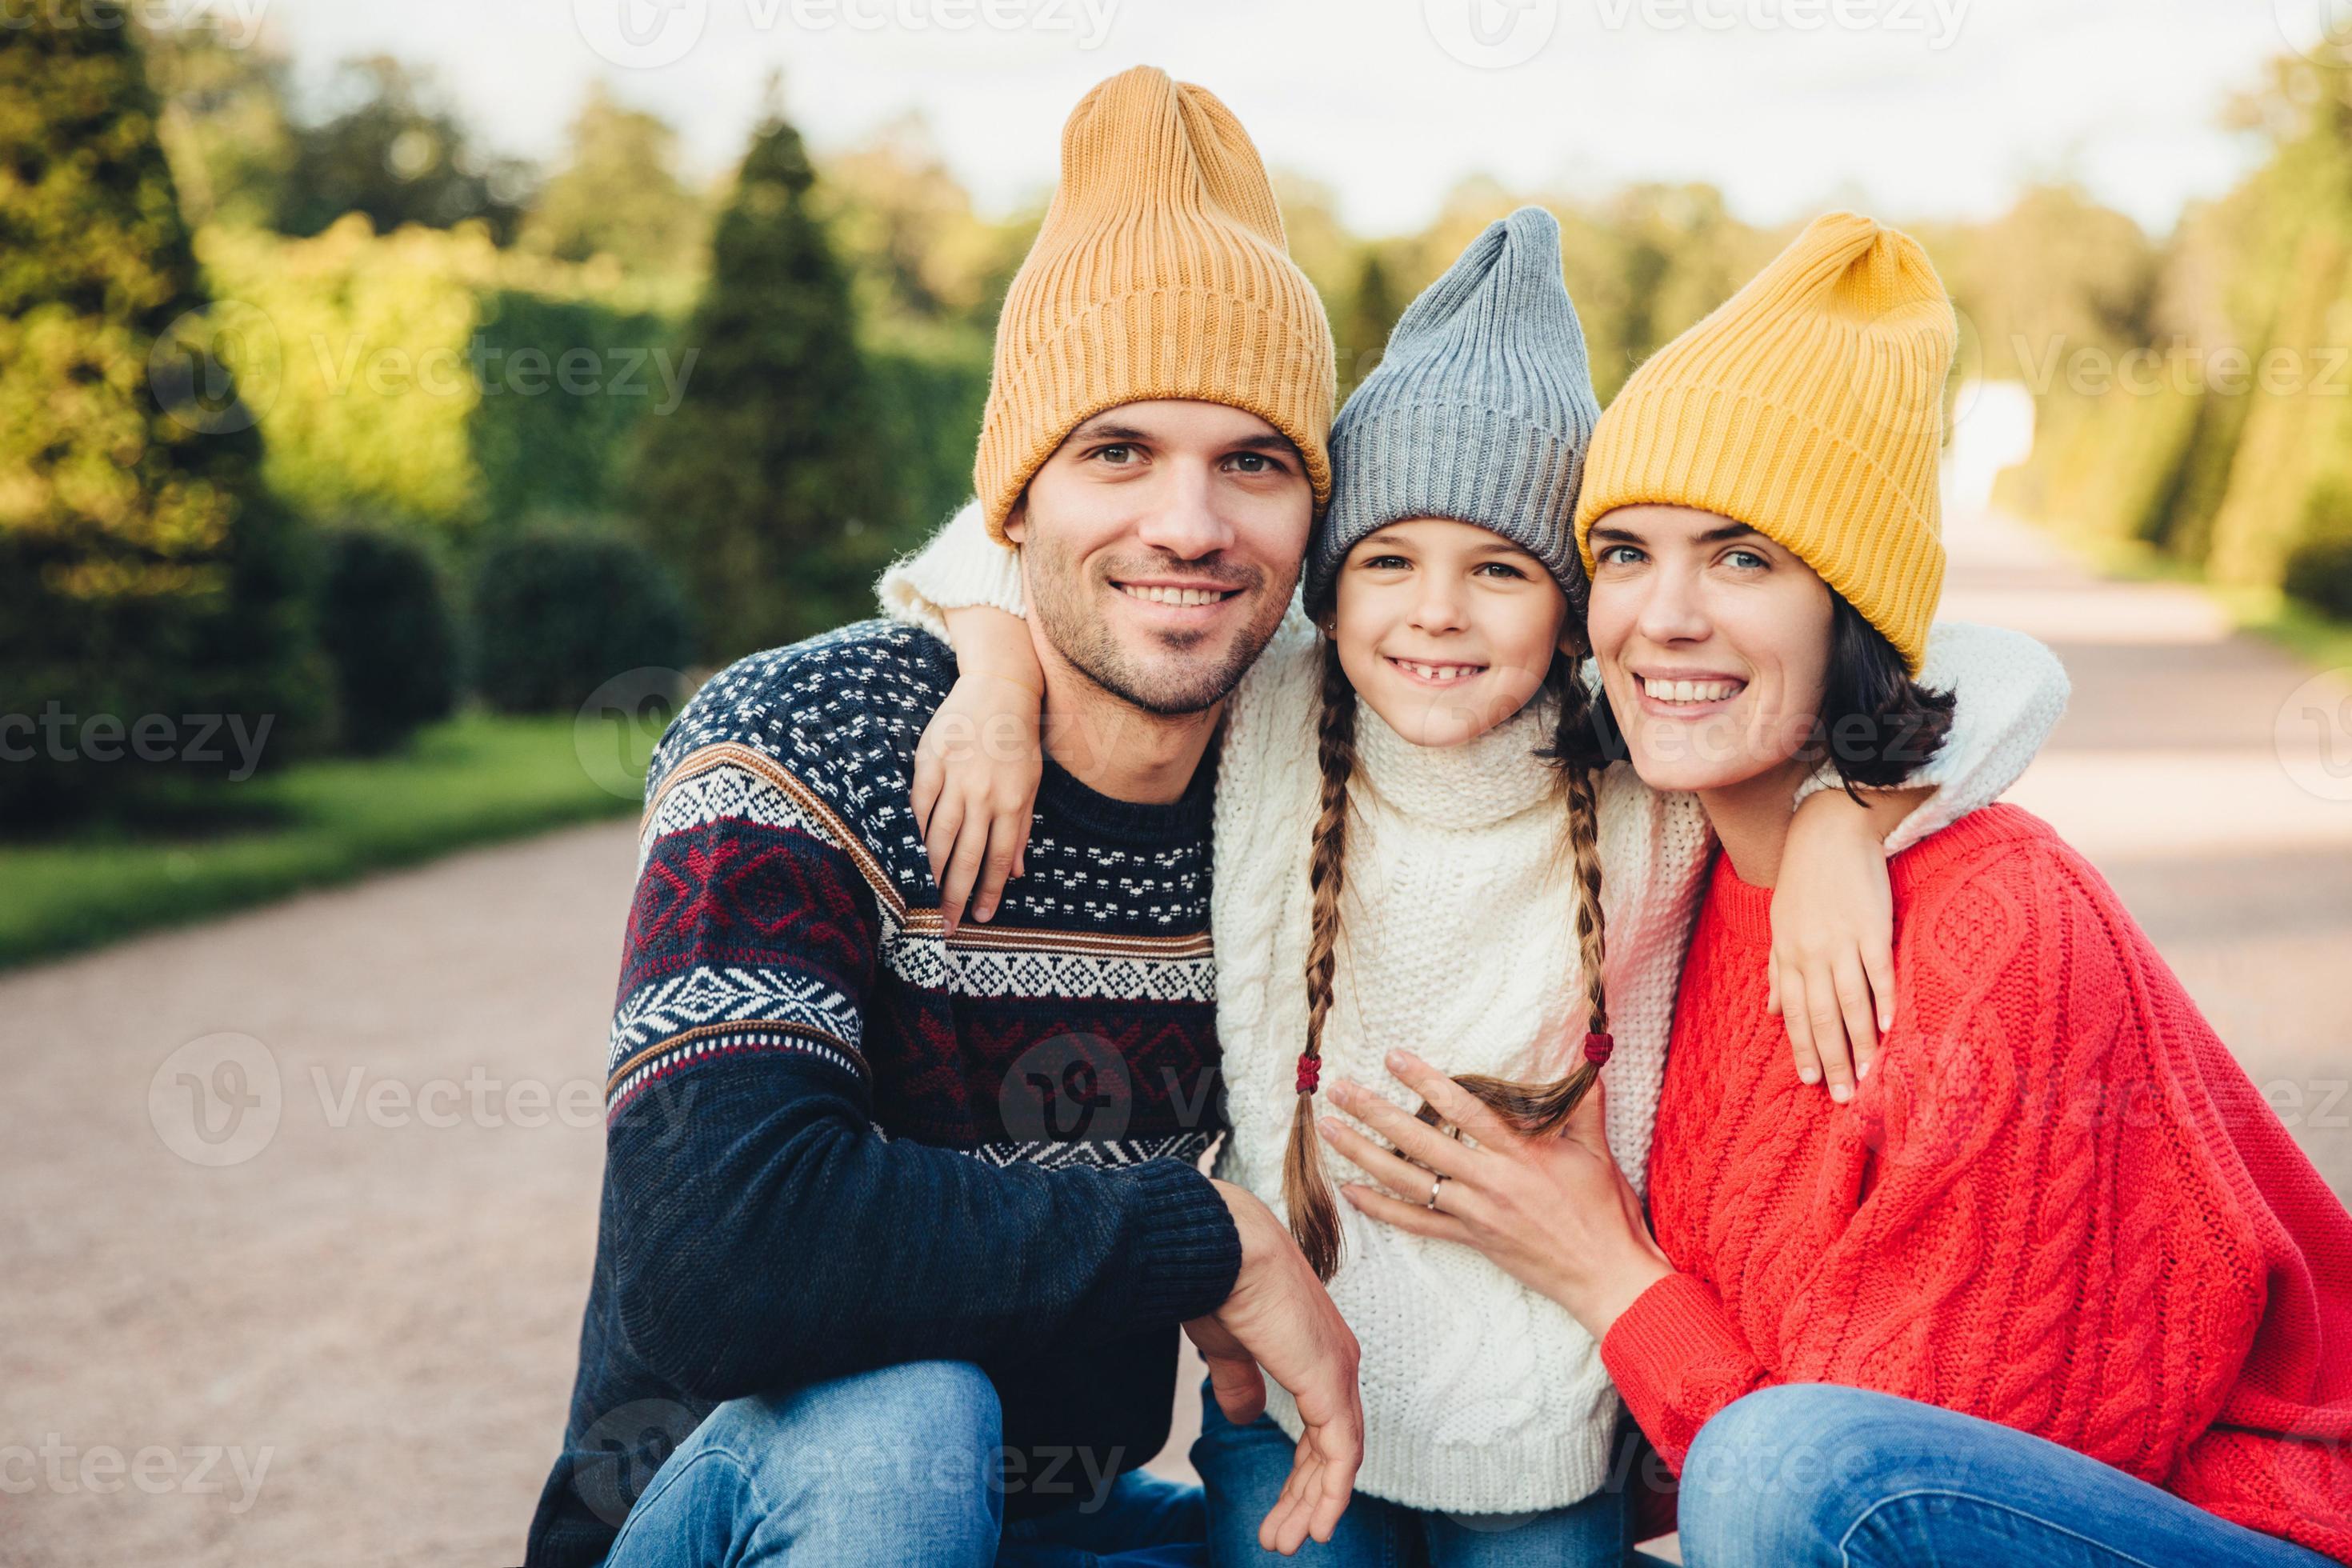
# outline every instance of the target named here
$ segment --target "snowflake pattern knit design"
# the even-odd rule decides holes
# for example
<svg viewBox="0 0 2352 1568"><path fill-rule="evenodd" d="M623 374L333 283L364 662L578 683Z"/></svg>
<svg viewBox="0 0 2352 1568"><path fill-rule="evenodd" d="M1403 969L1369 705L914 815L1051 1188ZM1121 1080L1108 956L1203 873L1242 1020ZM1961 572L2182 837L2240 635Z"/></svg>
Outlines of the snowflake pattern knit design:
<svg viewBox="0 0 2352 1568"><path fill-rule="evenodd" d="M1189 805L1159 813L1094 798L1106 833L1074 833L1051 811L1002 919L946 937L926 854L908 803L912 747L954 676L946 649L905 627L876 621L744 659L713 678L665 736L651 762L635 897L610 1041L607 1115L618 1115L648 1084L707 1054L761 1050L813 1051L874 1079L880 1130L940 1143L1000 1164L1022 1159L1121 1164L1165 1155L1196 1162L1216 1129L1178 1124L1211 1063L1214 975L1207 933L1210 855L1197 833L1166 843L1120 843L1118 827L1203 817L1210 773L1205 769ZM1109 1054L1078 1044L1070 1059L1126 1080L1092 1086L1089 1099L1116 1095L1128 1135L1042 1139L1003 1121L1004 1086L1026 1049L1072 1035L1108 1040ZM824 959L849 970L877 963L886 1005L854 1006L822 972ZM827 847L842 874L828 881L788 845L797 839ZM747 933L740 946L696 940L721 909ZM1106 997L1133 1013L1112 1022L1099 1013Z"/></svg>
<svg viewBox="0 0 2352 1568"><path fill-rule="evenodd" d="M1050 769L1038 795L1028 867L996 921L948 934L908 803L912 748L956 675L949 651L920 631L873 621L740 660L707 683L673 723L653 758L607 1056L606 1158L598 1247L566 1433L529 1533L530 1568L586 1568L603 1558L646 1480L719 1401L793 1388L913 1360L971 1361L1000 1393L1007 1474L1034 1476L1078 1451L1116 1470L1142 1464L1163 1445L1171 1420L1176 1326L1224 1300L1239 1270L1240 1241L1224 1200L1196 1165L1216 1131L1213 972L1209 947L1211 767L1173 804L1122 804ZM1005 1494L1006 1517L1024 1518L1060 1501L1036 1487Z"/></svg>

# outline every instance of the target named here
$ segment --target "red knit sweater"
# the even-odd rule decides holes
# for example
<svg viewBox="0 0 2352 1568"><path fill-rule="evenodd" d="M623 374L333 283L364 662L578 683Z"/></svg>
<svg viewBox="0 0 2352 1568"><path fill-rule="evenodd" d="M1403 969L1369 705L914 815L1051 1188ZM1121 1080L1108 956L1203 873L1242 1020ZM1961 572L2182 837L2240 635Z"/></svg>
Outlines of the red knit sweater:
<svg viewBox="0 0 2352 1568"><path fill-rule="evenodd" d="M1679 1270L1649 1289L1607 1333L1603 1358L1639 1423L1677 1472L1701 1425L1739 1395L1775 1382L1816 1382L1871 1388L1986 1418L2049 1438L2157 1484L2221 1516L2352 1563L2352 1223L2097 871L2028 812L1999 805L1974 814L1892 859L1898 994L1880 1062L1847 1107L1796 1079L1780 1022L1764 1012L1770 890L1744 884L1719 855L1683 974L1650 1171L1655 1237Z"/></svg>

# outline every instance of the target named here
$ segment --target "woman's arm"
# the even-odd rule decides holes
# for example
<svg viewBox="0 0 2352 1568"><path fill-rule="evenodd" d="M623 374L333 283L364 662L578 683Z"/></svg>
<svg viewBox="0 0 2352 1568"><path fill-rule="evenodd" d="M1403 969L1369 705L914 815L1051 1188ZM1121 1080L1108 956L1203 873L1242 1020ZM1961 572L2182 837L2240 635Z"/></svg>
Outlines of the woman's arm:
<svg viewBox="0 0 2352 1568"><path fill-rule="evenodd" d="M922 551L891 564L877 584L877 598L890 617L921 626L951 645L957 654L959 679L927 726L915 752L912 805L941 899L942 922L952 934L968 902L974 920L989 921L999 908L1005 881L1021 874L1044 758L1039 729L1044 690L1042 671L1023 611L1019 553L989 537L976 502L953 516Z"/></svg>

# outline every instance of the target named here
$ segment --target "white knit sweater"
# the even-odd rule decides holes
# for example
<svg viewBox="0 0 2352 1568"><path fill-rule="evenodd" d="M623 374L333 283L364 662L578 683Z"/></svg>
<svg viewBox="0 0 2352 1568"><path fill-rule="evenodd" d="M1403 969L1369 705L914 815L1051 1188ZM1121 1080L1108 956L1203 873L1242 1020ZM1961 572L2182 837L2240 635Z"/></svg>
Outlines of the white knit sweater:
<svg viewBox="0 0 2352 1568"><path fill-rule="evenodd" d="M1532 753L1550 737L1553 714L1540 699L1482 736L1450 749L1412 744L1361 703L1334 1000L1323 1039L1324 1080L1349 1076L1412 1110L1419 1100L1386 1072L1383 1053L1402 1045L1445 1069L1549 1081L1573 1061L1585 1029L1571 882L1565 870L1566 805L1553 767ZM1368 1494L1419 1509L1482 1513L1542 1510L1579 1502L1603 1484L1620 1405L1593 1342L1567 1312L1474 1251L1371 1222L1341 1199L1342 1254L1330 1294L1360 1341L1368 1449L1357 1485ZM1310 831L1318 808L1319 634L1296 605L1232 698L1216 790L1212 914L1224 1105L1232 1129L1213 1169L1283 1213L1280 1170L1293 1112L1295 1062L1306 1040ZM1598 791L1612 1058L1606 1068L1609 1138L1622 1169L1643 1190L1681 963L1714 841L1696 795L1654 792L1621 763L1606 770ZM1948 744L1910 781L1937 789L1887 840L1890 854L1991 801L2023 771L2063 710L2069 688L2061 665L2039 642L2011 631L1954 624L1935 627L1922 681L1960 694ZM919 554L891 566L877 589L887 612L946 636L941 609L981 604L1022 613L1017 555L992 541L969 506ZM1293 1438L1301 1431L1294 1403L1270 1385L1269 1413ZM1334 1185L1362 1174L1327 1147L1324 1163Z"/></svg>

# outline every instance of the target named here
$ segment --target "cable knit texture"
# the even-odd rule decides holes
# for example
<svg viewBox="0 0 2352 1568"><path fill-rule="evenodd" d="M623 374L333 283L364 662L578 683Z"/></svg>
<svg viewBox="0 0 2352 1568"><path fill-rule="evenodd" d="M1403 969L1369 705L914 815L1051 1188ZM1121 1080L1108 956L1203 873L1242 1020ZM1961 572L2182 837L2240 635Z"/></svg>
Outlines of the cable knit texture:
<svg viewBox="0 0 2352 1568"><path fill-rule="evenodd" d="M1686 963L1657 1131L1651 1198L1657 1238L1681 1271L1648 1289L1608 1333L1605 1359L1643 1427L1677 1469L1702 1424L1737 1397L1776 1381L1831 1383L1875 1389L1999 1422L2064 1444L2249 1528L2352 1561L2352 1222L2097 871L2028 812L1997 805L1937 833L1893 860L1899 1005L1879 1065L1848 1107L1837 1107L1795 1081L1779 1023L1763 1012L1769 890L1748 886L1718 858Z"/></svg>
<svg viewBox="0 0 2352 1568"><path fill-rule="evenodd" d="M1549 740L1552 713L1538 702L1464 746L1423 749L1403 740L1368 705L1360 706L1337 981L1323 1042L1323 1082L1344 1074L1410 1108L1418 1103L1381 1065L1386 1050L1405 1046L1448 1070L1549 1079L1563 1071L1584 1030L1564 800L1535 748ZM1413 1507L1458 1512L1530 1511L1580 1501L1603 1484L1618 1406L1596 1345L1564 1310L1467 1248L1422 1239L1367 1219L1342 1201L1343 1253L1330 1292L1360 1341L1368 1449L1358 1484L1368 1494ZM1297 605L1230 700L1215 799L1212 917L1223 1083L1231 1131L1213 1168L1284 1214L1280 1173L1307 1016L1308 862L1318 794L1319 633ZM1713 839L1694 795L1652 792L1622 763L1606 771L1598 788L1613 1055L1606 1068L1611 1145L1628 1173L1644 1172L1679 972ZM1960 692L1950 743L1913 782L1938 788L1897 830L1915 838L1992 799L2022 771L2063 709L2067 684L2055 658L2034 639L1989 627L1937 627L1926 679ZM887 609L917 605L931 624L941 608L1006 597L978 509L966 508L926 552L893 566L878 590ZM1293 1401L1270 1386L1268 1411L1293 1437L1302 1430ZM1335 1184L1361 1174L1327 1147L1325 1167Z"/></svg>

